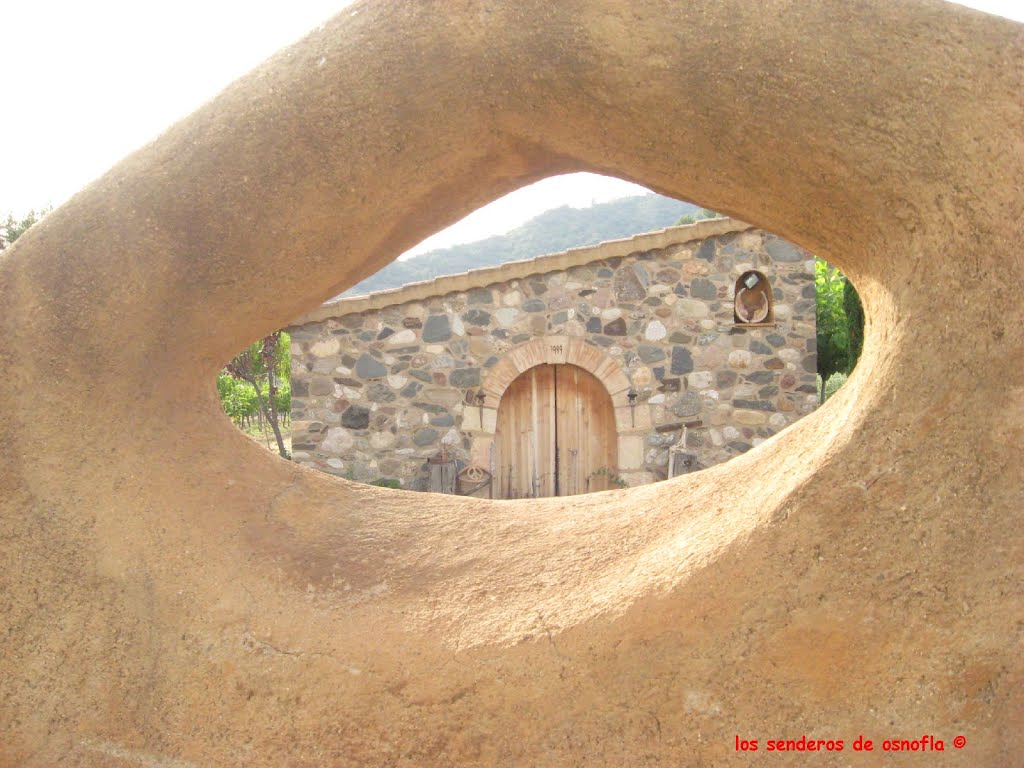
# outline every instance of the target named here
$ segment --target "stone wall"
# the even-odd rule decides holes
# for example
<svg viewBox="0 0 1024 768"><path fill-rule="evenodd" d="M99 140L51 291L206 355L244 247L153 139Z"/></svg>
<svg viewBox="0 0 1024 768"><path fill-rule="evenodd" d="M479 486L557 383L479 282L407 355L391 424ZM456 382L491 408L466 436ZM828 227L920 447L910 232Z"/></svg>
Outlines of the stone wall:
<svg viewBox="0 0 1024 768"><path fill-rule="evenodd" d="M784 240L734 221L721 220L679 227L524 262L518 262L328 304L292 327L293 458L302 464L361 481L396 478L406 487L425 488L427 460L442 451L462 462L490 468L496 415L502 392L521 371L541 362L570 362L588 369L606 385L615 405L620 478L632 485L664 479L669 475L670 447L676 453L675 474L717 464L755 446L816 407L815 292L812 257ZM753 269L767 277L773 301L773 322L747 326L736 322L733 303L738 278Z"/></svg>

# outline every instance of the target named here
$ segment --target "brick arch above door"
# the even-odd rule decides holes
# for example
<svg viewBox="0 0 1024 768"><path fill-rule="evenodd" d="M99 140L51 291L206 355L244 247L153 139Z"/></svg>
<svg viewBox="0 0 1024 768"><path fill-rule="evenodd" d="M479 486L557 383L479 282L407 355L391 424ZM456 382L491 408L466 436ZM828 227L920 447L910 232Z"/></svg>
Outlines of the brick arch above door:
<svg viewBox="0 0 1024 768"><path fill-rule="evenodd" d="M525 371L542 364L568 364L575 365L594 375L608 391L614 408L618 450L619 473L629 483L631 473L641 469L643 456L643 435L650 427L649 405L630 405L628 396L632 384L623 366L599 348L575 337L553 335L535 338L509 350L486 373L480 390L485 396L481 405L466 405L463 417L463 430L471 436L471 458L475 465L491 468L498 405L508 386Z"/></svg>
<svg viewBox="0 0 1024 768"><path fill-rule="evenodd" d="M616 406L628 406L627 394L630 387L630 380L621 365L599 348L575 337L560 335L538 337L513 348L507 352L488 370L481 387L485 395L484 406L496 409L505 390L520 374L533 367L543 364L572 364L584 369L599 379L609 392Z"/></svg>

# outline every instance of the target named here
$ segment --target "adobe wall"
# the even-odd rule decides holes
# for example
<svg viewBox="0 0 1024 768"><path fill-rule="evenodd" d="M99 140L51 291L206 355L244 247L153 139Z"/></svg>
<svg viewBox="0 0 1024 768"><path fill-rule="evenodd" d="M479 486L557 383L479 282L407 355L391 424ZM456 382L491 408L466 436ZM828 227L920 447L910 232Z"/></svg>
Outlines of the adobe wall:
<svg viewBox="0 0 1024 768"><path fill-rule="evenodd" d="M738 223L716 222L679 227L550 257L470 273L413 288L420 297L405 302L409 289L338 301L319 310L324 319L292 327L292 457L304 465L365 482L391 477L418 491L427 488L427 460L444 448L450 458L496 472L493 442L498 407L504 388L527 367L543 362L571 363L595 373L612 396L618 439L618 466L611 468L621 482L636 485L668 478L671 446L678 446L674 474L711 466L751 449L816 407L814 262L812 256L782 239ZM774 322L751 325L735 322L734 294L738 278L755 269L772 285Z"/></svg>
<svg viewBox="0 0 1024 768"><path fill-rule="evenodd" d="M1024 234L1024 26L932 0L790 3L516 0L438 4L360 2L248 75L45 217L0 256L0 367L7 374L0 406L0 621L0 768L486 766L811 766L808 754L737 755L735 739L844 739L847 751L831 763L1000 768L1021 763L1024 666L1021 645L1024 482L1024 325L1019 320ZM572 170L602 171L755 223L836 264L857 283L866 314L864 352L852 377L823 407L735 460L682 478L613 492L511 502L409 493L353 483L279 459L238 432L221 411L214 385L218 367L244 346L312 310L442 226L525 183ZM945 741L945 752L891 757L879 742L930 734ZM853 756L856 735L875 740L874 755Z"/></svg>

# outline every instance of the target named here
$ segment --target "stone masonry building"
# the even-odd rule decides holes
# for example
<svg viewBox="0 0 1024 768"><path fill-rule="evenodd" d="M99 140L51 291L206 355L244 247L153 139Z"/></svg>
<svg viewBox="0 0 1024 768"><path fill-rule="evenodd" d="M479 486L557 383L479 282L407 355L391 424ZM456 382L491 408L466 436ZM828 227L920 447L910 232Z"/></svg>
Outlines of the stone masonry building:
<svg viewBox="0 0 1024 768"><path fill-rule="evenodd" d="M562 495L651 482L723 462L773 435L816 407L815 292L813 257L785 240L733 220L717 219L456 275L329 303L295 322L292 332L293 456L299 463L360 481L398 480L404 488L454 490L499 498Z"/></svg>

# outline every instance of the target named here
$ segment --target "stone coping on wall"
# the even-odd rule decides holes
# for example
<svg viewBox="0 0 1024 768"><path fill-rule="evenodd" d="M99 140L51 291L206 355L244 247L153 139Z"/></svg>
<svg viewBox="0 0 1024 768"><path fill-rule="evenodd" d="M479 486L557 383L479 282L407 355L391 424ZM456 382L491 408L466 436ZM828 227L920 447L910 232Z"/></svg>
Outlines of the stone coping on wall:
<svg viewBox="0 0 1024 768"><path fill-rule="evenodd" d="M475 269L465 272L407 284L397 288L383 290L364 295L333 300L298 318L290 325L293 327L337 317L380 309L409 302L487 286L497 283L566 269L602 260L626 256L639 251L646 251L752 229L752 225L730 218L723 217L651 231L628 238L606 241L595 245L570 249L562 252Z"/></svg>

